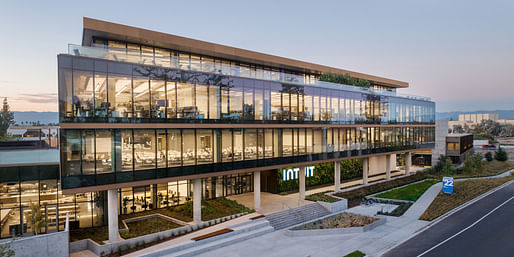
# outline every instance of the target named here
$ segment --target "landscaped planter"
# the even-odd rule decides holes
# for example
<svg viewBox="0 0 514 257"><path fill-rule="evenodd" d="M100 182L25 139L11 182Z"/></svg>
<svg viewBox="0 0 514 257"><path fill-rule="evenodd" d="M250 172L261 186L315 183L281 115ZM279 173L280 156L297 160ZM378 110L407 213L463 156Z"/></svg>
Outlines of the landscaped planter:
<svg viewBox="0 0 514 257"><path fill-rule="evenodd" d="M382 218L372 217L365 216L368 218L372 218L377 219L371 223L361 226L350 227L338 228L302 228L303 226L314 224L318 222L322 223L324 221L328 219L332 219L338 215L342 215L343 213L330 216L321 218L317 220L303 223L291 229L285 230L284 234L291 237L304 236L329 235L339 234L358 233L366 232L386 223L386 219ZM364 216L363 214L358 216ZM354 215L359 215L357 214L351 214Z"/></svg>
<svg viewBox="0 0 514 257"><path fill-rule="evenodd" d="M70 253L76 252L84 250L89 250L99 256L103 256L111 253L118 252L119 249L124 250L136 247L144 243L149 243L175 236L183 235L189 232L197 230L200 228L207 227L211 224L215 224L217 220L209 220L193 225L180 221L180 224L186 224L185 226L173 229L136 237L113 243L108 243L101 245L90 239L85 239L69 243ZM248 213L240 213L240 214L223 217L221 220L226 221L243 215ZM133 218L130 220L132 221L144 219L154 215L160 215L159 213L145 216ZM167 218L174 220L176 219L165 216Z"/></svg>
<svg viewBox="0 0 514 257"><path fill-rule="evenodd" d="M383 201L396 203L400 204L401 203L414 203L415 201L404 200L398 199L394 199L377 197L378 195L395 190L402 188L404 188L412 185L421 183L428 180L434 180L432 179L425 179L423 180L422 180L411 183L393 188L383 191L372 194L365 197L367 199L371 199L383 202Z"/></svg>
<svg viewBox="0 0 514 257"><path fill-rule="evenodd" d="M331 202L317 201L319 204L329 211L333 213L342 211L347 209L348 205L348 203L347 199L341 198L340 197L341 200L335 202ZM332 197L339 198L339 197L332 196Z"/></svg>

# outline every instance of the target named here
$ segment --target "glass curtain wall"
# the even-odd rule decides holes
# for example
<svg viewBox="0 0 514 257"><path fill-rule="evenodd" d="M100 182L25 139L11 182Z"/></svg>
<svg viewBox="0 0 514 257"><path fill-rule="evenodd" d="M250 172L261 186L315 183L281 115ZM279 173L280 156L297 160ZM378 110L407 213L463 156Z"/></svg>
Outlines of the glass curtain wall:
<svg viewBox="0 0 514 257"><path fill-rule="evenodd" d="M118 67L119 63L108 63L114 72L87 71L76 68L71 70L65 67L60 68L59 78L61 118L80 118L80 121L128 122L132 119L145 119L163 122L173 119L198 120L223 120L227 122L240 122L270 120L297 123L346 124L434 124L435 106L433 102L390 96L384 96L305 86L295 86L279 83L214 75L209 77L199 73L174 73L169 70L168 75L158 78L148 78L145 73L136 68L124 75L115 72L122 72L124 66ZM155 73L164 73L151 67L144 67ZM86 60L92 62L103 62Z"/></svg>
<svg viewBox="0 0 514 257"><path fill-rule="evenodd" d="M63 176L89 175L171 167L190 166L220 162L226 162L306 155L351 150L368 150L382 148L391 151L395 147L413 147L434 142L434 128L428 127L363 127L341 128L322 128L280 129L171 129L77 130L62 130L61 148L66 150L62 152L62 158Z"/></svg>

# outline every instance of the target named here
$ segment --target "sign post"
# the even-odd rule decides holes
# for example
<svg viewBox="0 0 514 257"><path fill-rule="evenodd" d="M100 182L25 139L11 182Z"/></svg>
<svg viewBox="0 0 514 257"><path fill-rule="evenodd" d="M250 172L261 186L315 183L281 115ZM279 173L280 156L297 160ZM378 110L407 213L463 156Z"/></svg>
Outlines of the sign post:
<svg viewBox="0 0 514 257"><path fill-rule="evenodd" d="M453 177L443 177L442 184L443 182L442 189L443 193L452 194L453 192L454 182Z"/></svg>

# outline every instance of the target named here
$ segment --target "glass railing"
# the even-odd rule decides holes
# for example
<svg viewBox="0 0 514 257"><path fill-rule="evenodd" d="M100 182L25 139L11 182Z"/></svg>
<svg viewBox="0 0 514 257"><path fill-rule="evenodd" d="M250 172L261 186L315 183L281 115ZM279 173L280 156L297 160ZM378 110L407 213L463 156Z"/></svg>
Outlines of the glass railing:
<svg viewBox="0 0 514 257"><path fill-rule="evenodd" d="M393 91L388 91L383 89L367 88L321 81L317 79L307 78L303 76L276 71L265 70L252 70L247 66L232 65L228 63L214 62L204 60L196 62L188 60L181 60L178 56L168 57L161 57L152 55L146 55L137 50L125 49L92 47L70 44L68 46L68 54L78 56L102 59L120 62L126 62L145 65L150 65L192 71L196 71L248 78L265 80L292 84L305 85L340 90L370 94L399 97L417 100L430 101L431 98L404 94L399 94Z"/></svg>

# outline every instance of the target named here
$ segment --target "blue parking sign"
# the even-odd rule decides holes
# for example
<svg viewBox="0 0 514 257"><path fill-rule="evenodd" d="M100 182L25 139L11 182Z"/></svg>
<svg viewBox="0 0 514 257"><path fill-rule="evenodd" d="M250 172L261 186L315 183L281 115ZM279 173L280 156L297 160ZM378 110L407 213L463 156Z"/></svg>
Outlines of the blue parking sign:
<svg viewBox="0 0 514 257"><path fill-rule="evenodd" d="M443 193L447 193L449 194L453 193L453 186L454 182L453 177L443 177L443 182L442 180L443 185L442 187Z"/></svg>

